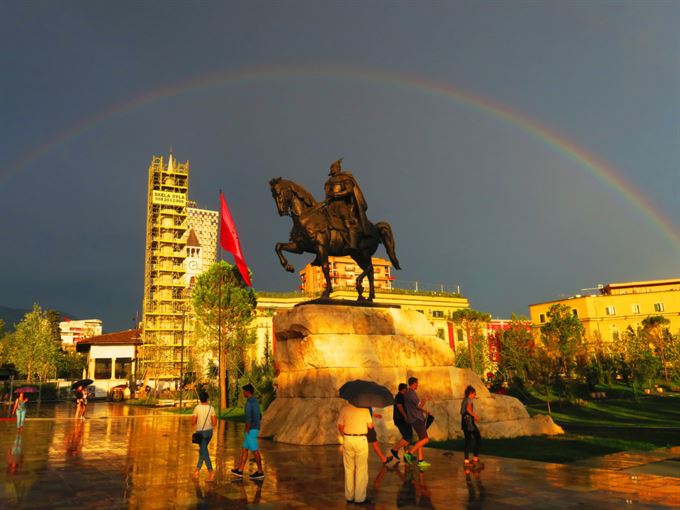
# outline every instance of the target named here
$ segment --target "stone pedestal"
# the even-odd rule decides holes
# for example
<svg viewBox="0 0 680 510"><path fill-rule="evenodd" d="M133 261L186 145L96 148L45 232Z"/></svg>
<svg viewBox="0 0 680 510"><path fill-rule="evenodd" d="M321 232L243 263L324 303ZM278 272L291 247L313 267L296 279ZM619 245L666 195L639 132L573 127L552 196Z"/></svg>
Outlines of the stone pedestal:
<svg viewBox="0 0 680 510"><path fill-rule="evenodd" d="M285 443L312 445L336 444L340 442L336 424L339 411L346 402L338 397L338 390L345 382L356 379L372 380L396 393L398 385L413 375L419 379L419 396L429 398L426 407L436 419L429 431L430 438L437 440L461 437L460 406L467 385L472 384L477 390L475 409L480 418L478 425L483 437L492 438L564 433L548 416L530 418L524 406L515 398L490 393L472 370L453 368L454 354L448 345L434 334L434 329L422 314L416 311L391 308L367 308L351 306L302 305L279 313L274 318L274 331L277 341L276 359L280 367L277 396L264 415L260 435ZM398 438L398 432L392 421L392 406L377 411L383 418L374 420L379 440L392 442Z"/></svg>

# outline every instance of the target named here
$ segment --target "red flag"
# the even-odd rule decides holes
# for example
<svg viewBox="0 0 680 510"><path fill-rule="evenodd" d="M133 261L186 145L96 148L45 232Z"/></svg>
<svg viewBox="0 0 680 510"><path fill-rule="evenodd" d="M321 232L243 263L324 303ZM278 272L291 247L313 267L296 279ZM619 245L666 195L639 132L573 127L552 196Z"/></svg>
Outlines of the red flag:
<svg viewBox="0 0 680 510"><path fill-rule="evenodd" d="M238 269L247 286L251 286L251 283L246 262L245 261L242 252L238 234L225 200L223 193L220 191L220 243L223 249L233 254Z"/></svg>

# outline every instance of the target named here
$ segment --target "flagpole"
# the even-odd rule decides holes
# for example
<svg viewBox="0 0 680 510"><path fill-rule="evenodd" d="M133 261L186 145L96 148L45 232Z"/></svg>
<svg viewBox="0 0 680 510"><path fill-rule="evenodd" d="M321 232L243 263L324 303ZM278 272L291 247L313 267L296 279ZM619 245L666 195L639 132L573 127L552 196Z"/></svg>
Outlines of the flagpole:
<svg viewBox="0 0 680 510"><path fill-rule="evenodd" d="M222 331L221 324L221 314L222 310L221 291L222 276L220 270L222 258L222 247L220 241L219 245L218 272L218 373L219 407L220 415L222 412L222 383L223 385L222 377L222 340L221 335ZM221 209L221 203L222 191L220 188L220 214L222 214ZM220 223L220 229L221 227L221 220Z"/></svg>

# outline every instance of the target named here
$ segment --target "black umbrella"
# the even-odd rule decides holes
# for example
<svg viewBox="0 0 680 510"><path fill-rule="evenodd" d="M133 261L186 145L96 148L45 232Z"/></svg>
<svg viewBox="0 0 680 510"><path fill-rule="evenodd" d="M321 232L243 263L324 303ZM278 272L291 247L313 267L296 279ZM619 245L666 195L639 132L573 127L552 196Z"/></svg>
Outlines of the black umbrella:
<svg viewBox="0 0 680 510"><path fill-rule="evenodd" d="M93 383L93 380L89 379L84 379L75 382L71 384L71 389L75 389L79 386L86 387Z"/></svg>
<svg viewBox="0 0 680 510"><path fill-rule="evenodd" d="M358 380L346 382L340 389L339 392L340 397L348 401L353 405L359 407L369 407L382 408L393 404L394 398L389 389L372 381Z"/></svg>

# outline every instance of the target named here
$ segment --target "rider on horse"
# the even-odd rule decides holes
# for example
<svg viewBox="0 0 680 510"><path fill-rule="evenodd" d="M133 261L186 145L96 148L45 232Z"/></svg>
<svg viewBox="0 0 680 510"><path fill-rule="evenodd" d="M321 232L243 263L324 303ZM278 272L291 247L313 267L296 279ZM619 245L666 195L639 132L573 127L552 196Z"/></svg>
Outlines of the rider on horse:
<svg viewBox="0 0 680 510"><path fill-rule="evenodd" d="M342 157L330 166L330 177L325 184L325 207L329 221L331 227L341 233L352 250L358 250L360 240L367 232L367 226L368 222L366 216L367 204L356 180L352 174L341 169Z"/></svg>

